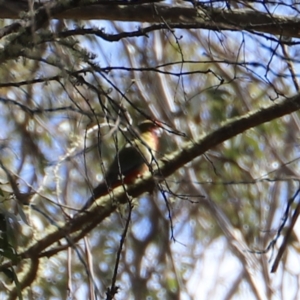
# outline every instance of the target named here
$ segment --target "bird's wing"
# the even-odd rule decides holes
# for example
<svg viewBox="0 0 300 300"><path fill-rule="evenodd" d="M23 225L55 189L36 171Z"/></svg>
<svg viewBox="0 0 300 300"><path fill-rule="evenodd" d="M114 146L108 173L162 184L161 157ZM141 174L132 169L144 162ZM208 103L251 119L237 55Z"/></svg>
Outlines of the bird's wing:
<svg viewBox="0 0 300 300"><path fill-rule="evenodd" d="M120 175L127 177L133 172L137 172L143 168L144 164L147 163L147 159L143 154L141 149L133 146L134 145L129 145L129 146L122 148L120 152L116 155L106 175L106 180L109 185L113 185L121 176Z"/></svg>

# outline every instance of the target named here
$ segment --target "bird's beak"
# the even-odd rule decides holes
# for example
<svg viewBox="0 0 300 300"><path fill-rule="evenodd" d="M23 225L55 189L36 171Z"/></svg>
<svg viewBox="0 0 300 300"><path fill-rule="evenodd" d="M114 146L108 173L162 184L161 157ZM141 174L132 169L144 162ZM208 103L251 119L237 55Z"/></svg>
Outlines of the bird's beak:
<svg viewBox="0 0 300 300"><path fill-rule="evenodd" d="M164 130L160 127L155 127L157 128L153 128L155 129L153 130L155 134L159 137L162 135L163 131Z"/></svg>

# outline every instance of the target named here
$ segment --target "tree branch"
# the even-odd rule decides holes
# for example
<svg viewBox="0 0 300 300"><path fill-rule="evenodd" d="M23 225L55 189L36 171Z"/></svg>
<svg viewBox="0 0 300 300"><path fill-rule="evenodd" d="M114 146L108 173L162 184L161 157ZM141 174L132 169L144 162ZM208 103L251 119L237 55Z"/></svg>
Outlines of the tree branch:
<svg viewBox="0 0 300 300"><path fill-rule="evenodd" d="M39 28L37 21L53 19L108 20L117 21L159 23L167 23L169 28L198 28L218 31L223 30L241 31L241 30L262 32L277 35L291 37L300 37L300 32L299 27L300 19L296 17L290 17L274 14L270 14L248 9L241 9L229 10L214 8L179 6L151 3L135 4L129 3L115 4L119 1L110 1L97 3L93 2L89 3L88 2L74 1L50 1L46 5L38 4L35 5L35 9L39 9L38 13L34 17L36 25L30 28ZM17 0L2 0L0 3L0 18L5 18L16 19L20 18L20 13L27 10L27 1Z"/></svg>
<svg viewBox="0 0 300 300"><path fill-rule="evenodd" d="M275 103L270 106L231 120L218 129L204 136L193 142L189 142L176 152L164 157L159 163L160 168L156 171L159 176L167 177L189 162L225 141L247 130L296 111L300 109L300 94L291 98ZM154 189L155 183L153 177L150 173L148 176L140 180L134 185L128 187L126 195L122 187L115 190L113 199L109 196L102 197L95 202L88 212L84 212L80 213L60 228L38 241L27 250L20 255L21 258L43 256L43 251L66 236L70 237L72 233L78 232L76 236L73 240L74 243L82 237L82 232L86 233L94 228L115 211L119 204L127 203L127 194L136 197L149 190ZM0 271L11 264L7 264L0 266Z"/></svg>

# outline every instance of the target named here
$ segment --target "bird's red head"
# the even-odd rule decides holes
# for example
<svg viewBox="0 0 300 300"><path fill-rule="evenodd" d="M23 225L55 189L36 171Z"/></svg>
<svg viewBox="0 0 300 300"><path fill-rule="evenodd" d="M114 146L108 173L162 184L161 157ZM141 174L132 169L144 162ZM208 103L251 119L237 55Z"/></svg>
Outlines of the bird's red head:
<svg viewBox="0 0 300 300"><path fill-rule="evenodd" d="M156 133L154 134L158 135L160 127L160 122L156 121L148 120L146 120L138 124L138 128L140 132L140 133L151 132Z"/></svg>
<svg viewBox="0 0 300 300"><path fill-rule="evenodd" d="M151 149L155 151L158 149L159 143L159 138L161 134L160 127L160 122L156 121L148 120L146 120L142 122L138 125L139 132L140 130L141 137L144 141Z"/></svg>

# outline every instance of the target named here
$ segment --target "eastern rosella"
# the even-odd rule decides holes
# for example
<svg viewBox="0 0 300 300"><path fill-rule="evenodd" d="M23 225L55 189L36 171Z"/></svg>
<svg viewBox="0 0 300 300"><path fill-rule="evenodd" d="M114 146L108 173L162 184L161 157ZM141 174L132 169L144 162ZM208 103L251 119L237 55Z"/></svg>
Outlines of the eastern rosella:
<svg viewBox="0 0 300 300"><path fill-rule="evenodd" d="M88 200L82 209L87 209L96 199L109 193L113 189L123 184L130 184L148 170L148 167L153 160L158 148L158 126L154 121L146 120L138 125L140 136L126 143L120 150L115 157L112 163L109 167L104 177L104 179L93 191L92 195Z"/></svg>

